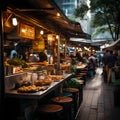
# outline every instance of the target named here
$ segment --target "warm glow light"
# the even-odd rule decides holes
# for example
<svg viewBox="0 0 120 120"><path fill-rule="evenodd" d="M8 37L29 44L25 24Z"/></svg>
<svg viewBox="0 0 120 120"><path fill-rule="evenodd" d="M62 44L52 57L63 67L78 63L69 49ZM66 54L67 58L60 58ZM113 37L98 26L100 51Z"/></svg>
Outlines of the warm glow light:
<svg viewBox="0 0 120 120"><path fill-rule="evenodd" d="M56 35L56 39L59 39L59 35Z"/></svg>
<svg viewBox="0 0 120 120"><path fill-rule="evenodd" d="M60 13L57 13L57 16L60 17Z"/></svg>
<svg viewBox="0 0 120 120"><path fill-rule="evenodd" d="M85 47L84 48L85 50L90 51L89 48Z"/></svg>
<svg viewBox="0 0 120 120"><path fill-rule="evenodd" d="M27 31L24 29L22 29L22 33L25 33Z"/></svg>
<svg viewBox="0 0 120 120"><path fill-rule="evenodd" d="M81 52L83 50L80 48L77 50Z"/></svg>
<svg viewBox="0 0 120 120"><path fill-rule="evenodd" d="M63 47L65 47L65 44L63 44Z"/></svg>
<svg viewBox="0 0 120 120"><path fill-rule="evenodd" d="M13 26L17 26L17 18L13 17L15 18L12 18L12 22Z"/></svg>
<svg viewBox="0 0 120 120"><path fill-rule="evenodd" d="M40 34L43 35L44 33L43 29L42 31L41 29Z"/></svg>
<svg viewBox="0 0 120 120"><path fill-rule="evenodd" d="M47 35L48 43L52 43L55 39L53 34L49 34Z"/></svg>

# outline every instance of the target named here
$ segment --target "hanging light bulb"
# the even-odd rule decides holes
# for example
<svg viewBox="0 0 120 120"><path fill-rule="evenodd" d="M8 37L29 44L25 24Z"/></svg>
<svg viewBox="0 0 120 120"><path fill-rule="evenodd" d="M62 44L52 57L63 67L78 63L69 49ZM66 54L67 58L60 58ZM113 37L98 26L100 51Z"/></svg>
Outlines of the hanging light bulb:
<svg viewBox="0 0 120 120"><path fill-rule="evenodd" d="M12 21L13 26L17 26L17 19L18 18L14 17L13 16Z"/></svg>
<svg viewBox="0 0 120 120"><path fill-rule="evenodd" d="M59 39L59 35L56 35L56 39Z"/></svg>
<svg viewBox="0 0 120 120"><path fill-rule="evenodd" d="M41 29L40 34L43 35L44 33L43 29L42 31Z"/></svg>

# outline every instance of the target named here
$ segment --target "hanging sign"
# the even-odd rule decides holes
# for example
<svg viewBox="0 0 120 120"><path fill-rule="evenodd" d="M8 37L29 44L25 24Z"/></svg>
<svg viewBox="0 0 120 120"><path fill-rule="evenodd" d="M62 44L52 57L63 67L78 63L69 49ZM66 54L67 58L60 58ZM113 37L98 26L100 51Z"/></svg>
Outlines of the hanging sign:
<svg viewBox="0 0 120 120"><path fill-rule="evenodd" d="M20 23L19 32L19 36L26 38L33 39L35 38L35 28L31 26L27 25L23 23Z"/></svg>

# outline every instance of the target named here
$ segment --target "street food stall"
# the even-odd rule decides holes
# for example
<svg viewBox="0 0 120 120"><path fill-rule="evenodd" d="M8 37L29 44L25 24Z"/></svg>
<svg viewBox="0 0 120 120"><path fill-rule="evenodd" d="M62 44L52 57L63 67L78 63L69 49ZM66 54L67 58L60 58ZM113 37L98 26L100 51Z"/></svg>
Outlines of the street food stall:
<svg viewBox="0 0 120 120"><path fill-rule="evenodd" d="M70 36L79 37L86 37L86 34L83 32L79 23L68 20L66 16L65 16L54 2L55 1L44 0L44 2L40 1L28 0L23 1L17 0L19 1L11 0L2 1L1 10L0 14L1 14L0 25L1 23L0 40L0 64L1 68L0 73L0 104L2 105L1 110L3 109L3 113L8 114L12 106L13 110L10 117L15 120L18 113L16 110L23 105L26 104L26 99L31 101L36 100L36 101L40 100L54 91L58 90L61 85L67 80L71 78L73 74L68 72L65 74L60 73L60 55L59 46L62 39L68 41ZM47 53L47 59L41 63L39 60L39 55L38 57L40 51L44 51L47 50L46 55ZM20 107L17 107L19 103ZM30 60L27 58L32 58ZM13 114L16 113L16 115Z"/></svg>

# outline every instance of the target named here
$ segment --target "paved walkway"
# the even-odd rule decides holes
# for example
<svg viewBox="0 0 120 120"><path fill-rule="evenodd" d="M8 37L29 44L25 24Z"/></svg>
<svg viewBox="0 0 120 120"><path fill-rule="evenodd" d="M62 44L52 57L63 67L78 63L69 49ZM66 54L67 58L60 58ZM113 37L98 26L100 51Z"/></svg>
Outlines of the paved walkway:
<svg viewBox="0 0 120 120"><path fill-rule="evenodd" d="M102 73L102 68L97 68L95 77L90 80L88 80L84 88L83 93L83 101L81 105L80 110L78 115L77 120L120 120L120 109L119 107L115 107L114 104L113 91L113 87L112 85L108 85L103 81L101 73Z"/></svg>

